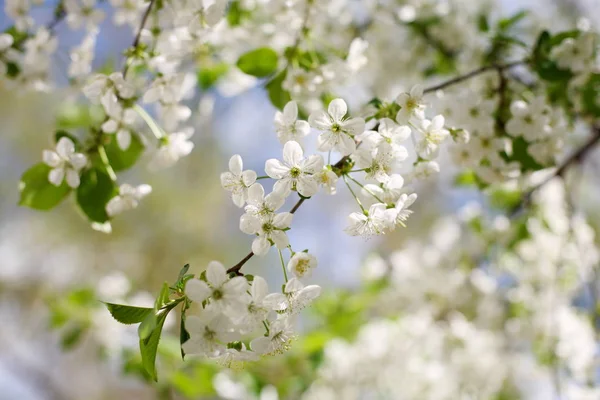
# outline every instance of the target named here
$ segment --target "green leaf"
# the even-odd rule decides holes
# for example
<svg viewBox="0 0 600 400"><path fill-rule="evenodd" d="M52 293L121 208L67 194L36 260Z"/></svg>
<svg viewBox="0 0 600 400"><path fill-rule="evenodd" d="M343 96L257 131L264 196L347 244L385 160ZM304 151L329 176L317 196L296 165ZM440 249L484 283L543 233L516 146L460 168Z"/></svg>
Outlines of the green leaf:
<svg viewBox="0 0 600 400"><path fill-rule="evenodd" d="M502 31L506 31L514 26L528 15L528 11L524 10L522 10L507 18L501 19L498 23L498 29Z"/></svg>
<svg viewBox="0 0 600 400"><path fill-rule="evenodd" d="M62 348L66 350L71 349L81 340L86 329L82 325L78 324L64 332L61 338L61 344Z"/></svg>
<svg viewBox="0 0 600 400"><path fill-rule="evenodd" d="M178 281L181 281L185 275L186 275L189 270L190 266L189 264L186 264L180 271L178 275Z"/></svg>
<svg viewBox="0 0 600 400"><path fill-rule="evenodd" d="M186 312L187 308L185 303L182 309L180 323L180 339L181 355L182 359L185 359L185 353L182 346L186 341L190 339L190 335L186 328L185 324L186 316Z"/></svg>
<svg viewBox="0 0 600 400"><path fill-rule="evenodd" d="M248 52L240 57L237 62L237 67L245 73L257 77L266 77L276 72L278 61L278 54L272 49L267 47L263 47Z"/></svg>
<svg viewBox="0 0 600 400"><path fill-rule="evenodd" d="M89 168L82 176L80 185L77 189L76 195L77 203L85 215L93 222L103 223L109 220L109 216L106 212L106 206L109 200L118 193L117 187L108 174L98 167Z"/></svg>
<svg viewBox="0 0 600 400"><path fill-rule="evenodd" d="M230 26L236 26L240 25L242 21L250 16L252 14L247 10L243 9L241 6L240 1L236 0L231 2L227 15L227 20Z"/></svg>
<svg viewBox="0 0 600 400"><path fill-rule="evenodd" d="M457 186L476 186L477 182L477 178L475 173L471 170L467 170L462 172L455 177L454 184Z"/></svg>
<svg viewBox="0 0 600 400"><path fill-rule="evenodd" d="M285 79L288 70L284 70L280 73L267 84L266 87L271 103L277 108L281 110L291 99L289 92L283 89L282 85Z"/></svg>
<svg viewBox="0 0 600 400"><path fill-rule="evenodd" d="M69 104L60 108L57 118L57 127L61 129L92 128L91 127L101 124L105 116L101 106L89 106Z"/></svg>
<svg viewBox="0 0 600 400"><path fill-rule="evenodd" d="M25 206L39 210L47 210L51 209L60 203L70 192L70 188L64 181L60 187L55 186L48 181L48 176L51 168L43 162L35 165L25 172L22 177L19 185L20 195L19 205Z"/></svg>
<svg viewBox="0 0 600 400"><path fill-rule="evenodd" d="M139 342L142 361L145 371L149 374L154 381L158 380L155 363L156 363L156 358L157 350L161 335L163 326L170 309L162 310L157 316L153 315L155 323L153 328L146 337L142 337L140 334L140 340ZM143 324L147 320L144 320Z"/></svg>
<svg viewBox="0 0 600 400"><path fill-rule="evenodd" d="M595 117L600 117L600 74L591 74L589 79L586 83L582 89L582 102L584 110Z"/></svg>
<svg viewBox="0 0 600 400"><path fill-rule="evenodd" d="M554 40L548 31L543 31L539 36L533 51L532 58L533 69L535 70L542 79L549 81L559 81L568 80L574 75L569 71L560 69L555 62L550 59L550 54L552 47L560 43L559 41L558 43L555 36Z"/></svg>
<svg viewBox="0 0 600 400"><path fill-rule="evenodd" d="M104 145L107 156L112 168L116 172L128 169L134 165L144 151L144 146L138 136L138 135L132 133L130 147L126 150L121 150L118 145L116 138L116 135L105 135L110 140Z"/></svg>
<svg viewBox="0 0 600 400"><path fill-rule="evenodd" d="M121 323L126 324L131 324L140 323L145 320L146 317L154 312L153 308L148 308L131 306L111 303L104 303L114 319Z"/></svg>
<svg viewBox="0 0 600 400"><path fill-rule="evenodd" d="M480 32L488 32L490 27L489 28L489 23L486 15L484 14L480 14L478 18L478 28Z"/></svg>
<svg viewBox="0 0 600 400"><path fill-rule="evenodd" d="M144 340L148 338L156 327L158 323L157 313L154 312L149 314L145 317L141 323L138 328L138 335L140 340Z"/></svg>
<svg viewBox="0 0 600 400"><path fill-rule="evenodd" d="M229 65L226 63L218 63L211 66L201 68L198 72L198 83L201 89L206 90L210 89L218 80L220 78L226 74L229 69Z"/></svg>
<svg viewBox="0 0 600 400"><path fill-rule="evenodd" d="M169 297L170 291L169 284L165 281L158 296L155 303L155 310L159 310L168 303L169 303Z"/></svg>

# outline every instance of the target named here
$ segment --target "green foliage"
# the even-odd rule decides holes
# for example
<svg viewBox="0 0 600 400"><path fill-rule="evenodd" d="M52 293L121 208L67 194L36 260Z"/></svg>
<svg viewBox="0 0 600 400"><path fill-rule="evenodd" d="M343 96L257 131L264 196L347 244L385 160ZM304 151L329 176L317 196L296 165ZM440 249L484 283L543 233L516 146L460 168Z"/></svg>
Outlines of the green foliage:
<svg viewBox="0 0 600 400"><path fill-rule="evenodd" d="M105 303L107 308L115 320L121 323L126 324L131 324L140 323L145 320L147 316L153 313L153 309L151 308L138 307L118 304L110 303Z"/></svg>
<svg viewBox="0 0 600 400"><path fill-rule="evenodd" d="M229 8L227 15L227 20L230 26L236 26L240 25L243 20L248 18L252 14L247 10L243 9L240 1L236 0L230 3Z"/></svg>
<svg viewBox="0 0 600 400"><path fill-rule="evenodd" d="M509 210L513 209L520 204L522 197L522 192L518 190L512 190L504 188L498 187L493 190L490 194L489 199L491 205L496 208L500 209Z"/></svg>
<svg viewBox="0 0 600 400"><path fill-rule="evenodd" d="M156 315L152 314L148 317L153 316L154 326L146 335L144 331L144 337L140 331L140 339L139 343L142 360L142 364L145 370L155 382L158 380L155 363L156 363L156 358L157 350L161 335L163 326L170 309L164 309L159 311ZM146 322L146 318L141 326Z"/></svg>
<svg viewBox="0 0 600 400"><path fill-rule="evenodd" d="M116 135L105 135L106 143L104 147L109 161L113 170L116 172L128 169L136 163L143 152L145 148L138 135L132 133L130 147L126 150L121 150L117 142Z"/></svg>
<svg viewBox="0 0 600 400"><path fill-rule="evenodd" d="M282 85L285 79L288 70L283 70L269 82L266 86L267 91L271 102L275 107L281 110L291 99L289 92L283 89Z"/></svg>
<svg viewBox="0 0 600 400"><path fill-rule="evenodd" d="M91 325L93 316L92 311L97 304L94 291L88 288L78 289L55 298L50 298L48 301L50 312L50 317L49 321L50 327L57 329L62 328L60 335L60 339L61 345L65 350L69 350L79 343Z"/></svg>
<svg viewBox="0 0 600 400"><path fill-rule="evenodd" d="M242 55L237 62L237 67L246 74L258 77L266 77L273 74L277 71L278 59L278 54L272 49L267 47L263 47L248 52Z"/></svg>
<svg viewBox="0 0 600 400"><path fill-rule="evenodd" d="M549 81L564 81L568 80L573 76L571 72L567 70L560 69L555 62L550 59L550 55L552 48L568 37L575 37L572 35L578 35L578 32L567 32L556 35L554 37L547 31L543 31L538 38L532 54L532 67L542 79Z"/></svg>
<svg viewBox="0 0 600 400"><path fill-rule="evenodd" d="M213 380L219 369L214 365L206 363L199 363L193 366L193 369L186 371L176 371L171 378L171 385L181 394L187 398L198 398L215 395L215 391L213 385Z"/></svg>
<svg viewBox="0 0 600 400"><path fill-rule="evenodd" d="M497 26L499 31L506 31L512 28L519 23L523 19L528 16L529 12L525 10L521 10L509 17L499 20Z"/></svg>
<svg viewBox="0 0 600 400"><path fill-rule="evenodd" d="M512 152L510 155L506 155L505 159L510 162L511 161L516 161L520 163L521 167L521 171L525 172L528 171L535 171L545 168L536 161L531 156L528 152L529 143L525 139L521 137L517 137L512 140Z"/></svg>
<svg viewBox="0 0 600 400"><path fill-rule="evenodd" d="M47 210L51 209L60 203L69 193L71 189L64 180L60 187L55 186L49 182L48 177L51 167L43 163L38 163L26 171L23 175L19 184L20 196L19 205L28 207L39 210Z"/></svg>
<svg viewBox="0 0 600 400"><path fill-rule="evenodd" d="M58 114L56 123L58 128L61 129L90 128L99 125L102 121L104 117L104 112L100 106L93 106L70 104L69 105L61 107Z"/></svg>
<svg viewBox="0 0 600 400"><path fill-rule="evenodd" d="M582 89L582 102L583 108L585 112L590 114L595 117L600 117L600 74L596 73L591 74L588 80Z"/></svg>
<svg viewBox="0 0 600 400"><path fill-rule="evenodd" d="M203 66L198 72L198 83L201 89L206 90L210 89L220 78L226 74L229 69L229 64L221 62L210 66Z"/></svg>
<svg viewBox="0 0 600 400"><path fill-rule="evenodd" d="M115 183L105 171L97 167L93 167L85 171L82 176L80 185L77 189L76 196L77 204L90 221L100 223L104 223L110 219L106 211L106 206L109 200L117 194L118 190Z"/></svg>

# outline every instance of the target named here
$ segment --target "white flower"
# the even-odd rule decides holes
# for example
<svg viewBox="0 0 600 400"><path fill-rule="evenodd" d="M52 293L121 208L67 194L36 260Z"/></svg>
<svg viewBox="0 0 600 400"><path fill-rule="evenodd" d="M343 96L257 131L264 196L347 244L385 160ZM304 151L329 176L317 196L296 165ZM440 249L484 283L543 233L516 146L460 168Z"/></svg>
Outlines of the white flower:
<svg viewBox="0 0 600 400"><path fill-rule="evenodd" d="M304 252L294 253L287 265L287 270L295 276L295 277L300 278L311 275L313 269L317 267L317 261L316 257L308 253Z"/></svg>
<svg viewBox="0 0 600 400"><path fill-rule="evenodd" d="M247 206L245 208L246 213L253 216L267 220L271 218L278 209L284 204L285 200L284 196L277 192L273 192L266 196L262 185L258 183L254 183L248 190Z"/></svg>
<svg viewBox="0 0 600 400"><path fill-rule="evenodd" d="M91 77L87 84L83 89L85 96L95 103L99 103L102 98L107 98L110 96L126 99L132 98L135 94L135 87L124 79L121 72L115 72L107 76L103 74L97 74Z"/></svg>
<svg viewBox="0 0 600 400"><path fill-rule="evenodd" d="M255 171L251 170L243 171L243 161L240 155L233 155L229 161L229 172L222 173L220 177L222 187L226 190L232 192L232 199L234 204L239 207L243 207L248 198L248 188L255 183L257 176Z"/></svg>
<svg viewBox="0 0 600 400"><path fill-rule="evenodd" d="M370 236L383 234L388 226L387 220L388 220L385 214L386 204L380 203L376 203L370 206L368 213L359 213L357 212L350 214L348 218L349 222L349 226L345 228L345 232L352 236L362 236L366 238L370 237Z"/></svg>
<svg viewBox="0 0 600 400"><path fill-rule="evenodd" d="M244 277L238 276L230 279L227 274L225 267L220 263L216 261L209 262L206 272L206 280L208 283L198 279L192 279L187 282L185 290L187 297L195 302L201 303L208 299L211 305L217 310L231 316L236 316L249 300L246 291L248 287L247 281Z"/></svg>
<svg viewBox="0 0 600 400"><path fill-rule="evenodd" d="M356 37L351 43L348 50L348 55L346 58L346 63L348 67L351 71L355 72L359 70L368 63L368 59L365 53L369 46L368 42L362 38Z"/></svg>
<svg viewBox="0 0 600 400"><path fill-rule="evenodd" d="M417 200L417 195L414 193L409 195L405 194L402 194L396 203L394 208L385 210L385 215L389 222L389 229L393 230L397 225L406 226L404 223L412 213L414 211L407 209Z"/></svg>
<svg viewBox="0 0 600 400"><path fill-rule="evenodd" d="M150 164L153 169L158 169L167 168L173 165L181 158L189 155L194 147L194 144L189 140L193 134L193 128L188 128L181 131L169 134L161 139L161 144Z"/></svg>
<svg viewBox="0 0 600 400"><path fill-rule="evenodd" d="M423 89L421 85L416 85L411 88L410 93L402 93L396 98L396 103L401 107L396 116L396 121L401 124L407 124L414 116L418 119L425 119L424 109L425 111L425 104L423 100Z"/></svg>
<svg viewBox="0 0 600 400"><path fill-rule="evenodd" d="M108 134L116 134L117 144L121 150L127 150L131 143L131 130L133 125L137 119L137 114L132 108L123 108L114 96L103 97L101 101L104 106L107 116L110 118L101 125L102 131Z"/></svg>
<svg viewBox="0 0 600 400"><path fill-rule="evenodd" d="M134 209L139 205L139 201L146 196L151 193L152 189L150 185L144 184L134 187L128 184L122 184L119 189L119 194L116 196L110 199L106 206L106 211L109 216L114 216L128 210Z"/></svg>
<svg viewBox="0 0 600 400"><path fill-rule="evenodd" d="M72 188L77 188L80 183L80 171L87 163L87 157L81 153L76 153L74 144L68 137L61 137L56 146L56 150L43 150L43 162L52 168L48 176L49 182L56 186L60 186L65 178L68 185Z"/></svg>
<svg viewBox="0 0 600 400"><path fill-rule="evenodd" d="M399 125L389 118L384 118L379 122L378 131L366 131L363 139L369 147L375 147L384 142L388 143L392 148L395 154L397 154L405 159L407 156L407 149L402 145L400 143L409 138L411 134L411 128L405 125Z"/></svg>
<svg viewBox="0 0 600 400"><path fill-rule="evenodd" d="M404 184L404 180L402 176L398 174L392 174L387 181L382 184L377 185L373 184L366 184L362 191L363 196L367 199L373 199L373 194L386 203L394 203L399 198L402 193L402 189Z"/></svg>
<svg viewBox="0 0 600 400"><path fill-rule="evenodd" d="M421 129L420 133L422 136L417 143L417 150L422 157L428 159L434 157L437 153L440 144L449 136L449 131L443 127L445 122L443 115L436 115L431 121L426 119L421 121Z"/></svg>
<svg viewBox="0 0 600 400"><path fill-rule="evenodd" d="M586 32L575 38L566 38L557 46L553 47L550 56L555 59L559 67L563 69L569 69L576 72L581 72L586 70L592 65L596 46L595 44L597 35L592 32Z"/></svg>
<svg viewBox="0 0 600 400"><path fill-rule="evenodd" d="M240 220L240 230L248 234L257 235L252 244L252 251L259 256L263 256L267 254L272 241L278 249L285 249L289 244L289 240L285 232L291 225L293 214L287 212L276 214L268 214L264 216L260 216L255 214L247 213L242 216Z"/></svg>
<svg viewBox="0 0 600 400"><path fill-rule="evenodd" d="M276 159L270 159L266 161L265 168L267 175L274 179L278 179L274 186L274 190L287 196L291 190L296 190L301 195L307 197L313 196L318 191L318 184L314 174L321 171L324 165L323 157L319 155L312 155L305 159L303 157L303 151L300 145L294 141L289 141L284 145L283 154L283 162Z"/></svg>
<svg viewBox="0 0 600 400"><path fill-rule="evenodd" d="M240 316L234 320L239 327L242 333L248 333L253 331L262 324L270 312L276 309L278 305L285 300L285 296L280 293L268 294L268 285L265 279L259 276L255 276L253 280L250 292L250 300L244 308L240 309Z"/></svg>
<svg viewBox="0 0 600 400"><path fill-rule="evenodd" d="M83 78L90 74L92 70L92 62L94 58L94 51L98 30L93 30L84 38L80 45L74 48L70 53L70 58L71 62L68 71L68 76L72 78Z"/></svg>
<svg viewBox="0 0 600 400"><path fill-rule="evenodd" d="M259 360L259 354L253 351L248 350L243 342L238 342L240 347L239 349L235 348L226 348L219 356L217 362L225 367L235 369L245 362L255 361Z"/></svg>
<svg viewBox="0 0 600 400"><path fill-rule="evenodd" d="M337 190L336 189L336 185L338 180L338 176L328 166L324 166L321 171L314 175L318 184L325 189L326 192L331 195L335 195Z"/></svg>
<svg viewBox="0 0 600 400"><path fill-rule="evenodd" d="M269 332L268 336L259 337L251 341L250 345L252 350L260 354L267 354L282 353L288 349L294 337L294 331L287 316L280 315L278 319L273 322L269 325Z"/></svg>
<svg viewBox="0 0 600 400"><path fill-rule="evenodd" d="M288 314L292 315L297 313L312 303L321 293L321 287L317 285L312 285L304 286L298 278L292 278L285 284L284 292L287 298L287 302L285 310Z"/></svg>
<svg viewBox="0 0 600 400"><path fill-rule="evenodd" d="M541 138L549 128L548 126L549 118L549 108L544 97L539 96L528 103L520 100L513 102L510 107L511 114L511 118L506 124L506 132L513 137L523 136L526 140L531 141Z"/></svg>
<svg viewBox="0 0 600 400"><path fill-rule="evenodd" d="M302 138L306 136L310 133L310 126L307 121L297 120L298 116L298 107L295 101L290 101L284 107L283 112L277 111L274 118L274 122L276 131L279 141L283 144L289 141L295 141L301 143Z"/></svg>
<svg viewBox="0 0 600 400"><path fill-rule="evenodd" d="M408 155L406 148L404 153L394 153L391 145L386 142L382 142L373 150L367 148L358 150L356 154L356 165L360 168L366 170L366 177L374 179L381 183L387 182L398 161L404 160Z"/></svg>
<svg viewBox="0 0 600 400"><path fill-rule="evenodd" d="M413 179L425 179L440 172L440 168L438 163L434 161L423 161L416 164L414 169L410 177L409 181Z"/></svg>
<svg viewBox="0 0 600 400"><path fill-rule="evenodd" d="M110 3L114 10L113 20L116 25L128 24L134 28L138 27L142 12L147 6L143 0L109 0Z"/></svg>
<svg viewBox="0 0 600 400"><path fill-rule="evenodd" d="M63 5L67 15L66 18L67 23L71 29L78 29L84 24L88 30L93 30L101 23L104 18L104 12L96 7L96 0L64 0Z"/></svg>
<svg viewBox="0 0 600 400"><path fill-rule="evenodd" d="M333 99L328 107L328 112L320 111L313 112L309 118L309 124L322 132L318 138L318 150L323 151L338 150L343 156L351 154L356 150L356 144L353 136L363 134L365 127L365 121L361 118L344 119L347 112L347 105L343 99Z"/></svg>
<svg viewBox="0 0 600 400"><path fill-rule="evenodd" d="M187 316L185 323L186 329L190 334L190 338L181 346L186 354L198 354L213 358L219 356L225 351L227 343L236 339L240 336L234 332L233 326L230 320L216 309L209 305L208 307L202 310L199 316Z"/></svg>

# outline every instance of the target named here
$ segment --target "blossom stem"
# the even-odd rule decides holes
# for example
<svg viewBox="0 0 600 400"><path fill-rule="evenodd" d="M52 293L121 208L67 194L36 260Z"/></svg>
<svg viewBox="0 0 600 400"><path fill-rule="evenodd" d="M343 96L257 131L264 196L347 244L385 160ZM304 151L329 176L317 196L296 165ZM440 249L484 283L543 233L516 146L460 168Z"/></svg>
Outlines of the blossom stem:
<svg viewBox="0 0 600 400"><path fill-rule="evenodd" d="M98 149L98 153L102 161L105 166L107 172L112 181L116 181L117 179L116 173L114 171L111 165L104 147L102 144L99 144L97 148Z"/></svg>
<svg viewBox="0 0 600 400"><path fill-rule="evenodd" d="M156 138L160 140L166 136L160 127L156 123L152 117L140 106L137 104L132 107L142 118L146 123Z"/></svg>
<svg viewBox="0 0 600 400"><path fill-rule="evenodd" d="M347 175L347 177L363 189L381 203L387 204L382 200L374 193L357 180L352 177L353 176Z"/></svg>
<svg viewBox="0 0 600 400"><path fill-rule="evenodd" d="M288 282L288 278L285 264L282 253L280 249L278 249L278 251L281 263L284 276L286 283Z"/></svg>
<svg viewBox="0 0 600 400"><path fill-rule="evenodd" d="M152 10L157 0L151 0L143 16L133 42L131 48L135 50L138 46L140 42L142 32ZM132 59L129 57L126 61L123 70L123 77L126 77L127 73L132 62Z"/></svg>
<svg viewBox="0 0 600 400"><path fill-rule="evenodd" d="M265 327L267 336L270 334L270 330L267 323L264 320L263 322L263 326Z"/></svg>
<svg viewBox="0 0 600 400"><path fill-rule="evenodd" d="M343 179L347 186L349 190L352 195L363 212L364 214L366 211L366 210L359 199L356 195L354 191L352 189L347 179L347 175L343 175Z"/></svg>
<svg viewBox="0 0 600 400"><path fill-rule="evenodd" d="M269 179L270 177L266 175L264 176L258 176L256 179L256 180Z"/></svg>

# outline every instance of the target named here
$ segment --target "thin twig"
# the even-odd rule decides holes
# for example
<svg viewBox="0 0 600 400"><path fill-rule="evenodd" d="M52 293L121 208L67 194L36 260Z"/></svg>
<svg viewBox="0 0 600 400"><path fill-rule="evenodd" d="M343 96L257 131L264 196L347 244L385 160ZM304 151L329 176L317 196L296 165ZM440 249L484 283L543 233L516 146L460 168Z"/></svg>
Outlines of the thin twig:
<svg viewBox="0 0 600 400"><path fill-rule="evenodd" d="M147 8L143 16L138 29L137 33L131 46L135 50L138 46L141 39L142 32L148 19L153 7L157 0L150 0L150 3ZM131 63L131 59L128 58L124 66L122 74L124 78L127 73Z"/></svg>
<svg viewBox="0 0 600 400"><path fill-rule="evenodd" d="M448 87L472 78L488 71L495 70L500 71L524 64L528 61L525 60L521 60L503 64L495 64L484 66L460 76L451 79L434 86L424 89L424 93L429 93L434 92L438 90L444 89Z"/></svg>
<svg viewBox="0 0 600 400"><path fill-rule="evenodd" d="M522 196L522 200L514 208L510 214L511 216L515 216L522 209L531 202L532 195L539 189L556 177L563 177L568 169L573 165L579 164L585 157L595 146L600 140L600 125L592 127L592 137L583 145L563 162L559 168L552 174L540 183L535 186Z"/></svg>

